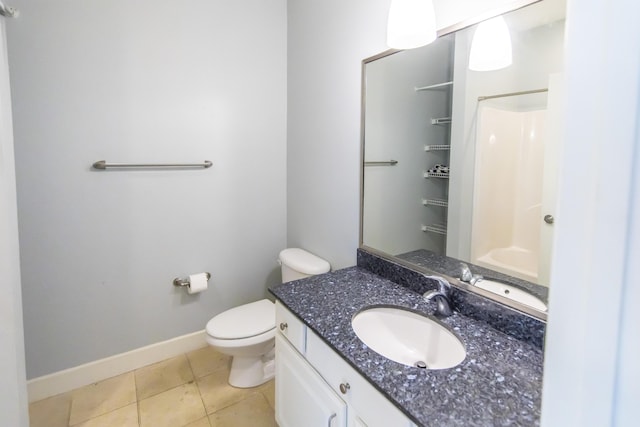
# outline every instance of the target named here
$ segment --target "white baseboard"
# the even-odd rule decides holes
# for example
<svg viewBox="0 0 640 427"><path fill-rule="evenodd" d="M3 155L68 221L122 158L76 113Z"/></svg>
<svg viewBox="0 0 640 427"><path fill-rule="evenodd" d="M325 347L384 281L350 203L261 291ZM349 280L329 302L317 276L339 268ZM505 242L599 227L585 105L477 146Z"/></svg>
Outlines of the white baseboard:
<svg viewBox="0 0 640 427"><path fill-rule="evenodd" d="M206 332L203 330L161 342L71 368L36 378L27 381L27 386L29 402L32 402L62 393L118 375L191 351L207 346L205 336Z"/></svg>

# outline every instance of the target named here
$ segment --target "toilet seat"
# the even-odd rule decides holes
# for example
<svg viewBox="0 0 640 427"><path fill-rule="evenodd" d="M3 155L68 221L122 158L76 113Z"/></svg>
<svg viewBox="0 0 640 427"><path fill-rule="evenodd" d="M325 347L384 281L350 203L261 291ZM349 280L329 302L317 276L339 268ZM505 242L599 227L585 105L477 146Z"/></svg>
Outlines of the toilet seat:
<svg viewBox="0 0 640 427"><path fill-rule="evenodd" d="M264 346L272 340L274 339L276 332L276 327L262 334L247 338L229 339L222 339L214 337L206 333L205 341L210 345L218 348L231 349L235 349L248 348L254 346Z"/></svg>
<svg viewBox="0 0 640 427"><path fill-rule="evenodd" d="M261 335L273 336L275 328L275 306L268 298L258 301L233 308L223 312L214 317L207 323L206 328L207 335L216 340L237 340L260 336ZM263 339L268 337L260 337Z"/></svg>

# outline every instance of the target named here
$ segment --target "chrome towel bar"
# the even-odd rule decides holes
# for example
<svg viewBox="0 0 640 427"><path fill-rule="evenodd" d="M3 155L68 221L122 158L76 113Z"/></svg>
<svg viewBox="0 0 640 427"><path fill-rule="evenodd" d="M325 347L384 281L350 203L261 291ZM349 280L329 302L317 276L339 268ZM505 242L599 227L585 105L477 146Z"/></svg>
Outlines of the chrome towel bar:
<svg viewBox="0 0 640 427"><path fill-rule="evenodd" d="M197 167L208 168L212 166L212 162L207 160L202 163L170 163L164 164L142 163L137 164L133 163L108 163L104 160L101 160L93 163L92 167L97 170L104 170L110 168L186 168Z"/></svg>
<svg viewBox="0 0 640 427"><path fill-rule="evenodd" d="M188 277L186 278L175 278L173 281L173 285L177 287L187 286L191 285ZM206 272L207 280L211 279L211 274L208 272Z"/></svg>
<svg viewBox="0 0 640 427"><path fill-rule="evenodd" d="M399 162L396 160L390 160L388 161L365 161L364 164L366 166L394 166Z"/></svg>

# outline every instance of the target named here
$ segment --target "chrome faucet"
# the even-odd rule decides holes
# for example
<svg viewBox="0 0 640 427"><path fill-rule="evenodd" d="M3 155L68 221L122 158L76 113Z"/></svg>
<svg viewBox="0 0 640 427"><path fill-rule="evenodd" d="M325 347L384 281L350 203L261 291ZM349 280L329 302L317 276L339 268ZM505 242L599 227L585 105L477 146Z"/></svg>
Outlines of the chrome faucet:
<svg viewBox="0 0 640 427"><path fill-rule="evenodd" d="M460 263L460 280L467 283L471 285L475 285L479 281L484 280L483 276L478 274L476 275L473 274L467 264L463 263Z"/></svg>
<svg viewBox="0 0 640 427"><path fill-rule="evenodd" d="M438 281L438 289L426 292L423 296L424 300L428 302L434 300L437 305L436 313L440 316L447 317L453 313L449 296L451 286L447 280L437 276L424 276L426 278Z"/></svg>

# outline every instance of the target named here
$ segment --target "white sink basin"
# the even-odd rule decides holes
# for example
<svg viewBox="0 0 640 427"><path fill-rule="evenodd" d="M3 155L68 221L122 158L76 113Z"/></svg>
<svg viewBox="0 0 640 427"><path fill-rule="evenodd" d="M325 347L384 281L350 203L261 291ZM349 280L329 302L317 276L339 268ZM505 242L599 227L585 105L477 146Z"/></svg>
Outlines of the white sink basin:
<svg viewBox="0 0 640 427"><path fill-rule="evenodd" d="M364 310L355 315L352 321L352 327L358 337L370 348L384 357L405 365L424 367L431 369L445 369L453 367L461 363L466 358L466 350L458 338L444 326L434 320L416 313L399 308L385 307L378 307Z"/></svg>
<svg viewBox="0 0 640 427"><path fill-rule="evenodd" d="M529 306L541 311L547 311L547 305L535 296L519 288L503 283L487 279L483 279L476 282L475 286L483 289Z"/></svg>

